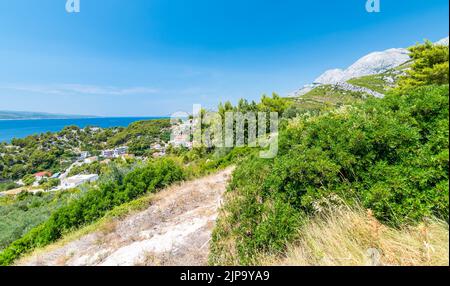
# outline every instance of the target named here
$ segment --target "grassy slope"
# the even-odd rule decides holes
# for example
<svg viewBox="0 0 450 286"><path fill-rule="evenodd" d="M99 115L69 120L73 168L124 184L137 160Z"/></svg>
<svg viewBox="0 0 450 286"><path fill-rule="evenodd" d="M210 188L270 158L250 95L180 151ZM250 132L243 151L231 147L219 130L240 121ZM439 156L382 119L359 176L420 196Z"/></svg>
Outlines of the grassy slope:
<svg viewBox="0 0 450 286"><path fill-rule="evenodd" d="M233 181L226 195L226 204L219 218L218 225L213 236L210 263L216 265L257 264L256 255L262 251L276 255L282 253L287 241L295 241L298 231L303 226L305 213L314 212L316 200L334 193L343 193L350 197L364 199L364 207L371 208L379 219L388 225L406 225L400 222L420 221L424 216L445 218L448 205L448 174L445 170L448 160L448 145L445 134L448 127L448 86L422 88L408 96L391 96L384 99L373 99L357 107L345 108L319 116L301 119L290 128L290 132L280 138L280 153L273 163L254 158L238 166L233 176ZM411 245L405 244L405 248L419 250L417 240L410 239ZM434 130L429 136L429 130Z"/></svg>
<svg viewBox="0 0 450 286"><path fill-rule="evenodd" d="M152 203L161 194L155 193L146 193L139 197L126 203L117 206L105 213L103 217L90 223L84 225L79 228L74 228L72 231L64 232L62 237L53 243L39 247L33 248L31 252L26 253L18 259L17 264L20 264L20 261L24 261L29 257L44 253L56 248L60 247L85 235L97 231L107 232L116 220L141 211L149 207ZM217 155L212 154L209 158L198 159L185 166L184 170L187 180L202 177L223 169L233 164L239 160L248 152L247 149L235 149L225 154ZM168 157L182 165L180 157ZM13 238L16 239L27 233L29 229L23 231L23 234ZM40 222L47 220L43 219Z"/></svg>
<svg viewBox="0 0 450 286"><path fill-rule="evenodd" d="M343 266L374 265L414 266L418 265L431 266L449 266L449 227L446 222L432 220L417 226L406 227L399 229L388 227L379 223L370 213L360 208L356 209L347 207L331 207L310 220L299 230L299 239L289 246L284 256L276 258L272 256L262 256L257 263L261 265Z"/></svg>
<svg viewBox="0 0 450 286"><path fill-rule="evenodd" d="M390 84L386 81L386 77L390 77L390 75L386 74L378 74L374 75L370 75L352 79L348 80L348 84L349 83L353 85L367 88L380 93L384 94L391 88L391 84Z"/></svg>
<svg viewBox="0 0 450 286"><path fill-rule="evenodd" d="M407 62L395 68L390 70L383 73L372 75L364 76L348 80L347 82L353 85L367 88L385 95L389 90L395 86L399 79L404 73L406 69L407 69L411 66L411 62Z"/></svg>
<svg viewBox="0 0 450 286"><path fill-rule="evenodd" d="M55 242L44 247L34 249L33 251L21 257L15 264L18 265L25 261L31 257L39 255L39 254L48 252L52 250L63 246L90 233L98 231L103 232L108 232L116 220L139 212L144 210L150 206L154 200L159 194L149 193L137 199L119 206L106 213L104 217L97 221L91 224L74 231L66 233L62 238Z"/></svg>
<svg viewBox="0 0 450 286"><path fill-rule="evenodd" d="M306 94L300 97L294 98L289 98L289 100L293 102L295 107L303 111L317 112L325 110L333 109L340 106L345 105L352 104L356 102L362 101L365 96L364 94L357 92L347 91L337 87L330 85L324 85L315 88Z"/></svg>

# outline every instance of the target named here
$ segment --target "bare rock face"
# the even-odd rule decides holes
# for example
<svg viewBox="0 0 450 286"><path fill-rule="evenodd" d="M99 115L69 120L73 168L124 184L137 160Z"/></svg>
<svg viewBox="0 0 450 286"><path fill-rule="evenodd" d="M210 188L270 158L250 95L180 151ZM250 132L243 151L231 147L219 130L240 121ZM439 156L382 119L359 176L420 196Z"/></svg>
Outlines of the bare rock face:
<svg viewBox="0 0 450 286"><path fill-rule="evenodd" d="M326 84L335 84L339 82L343 81L346 76L346 72L344 70L338 69L332 69L327 71L316 79L313 84L315 85Z"/></svg>
<svg viewBox="0 0 450 286"><path fill-rule="evenodd" d="M405 49L390 49L385 51L371 53L361 58L348 68L346 70L336 69L328 70L314 81L315 85L324 84L334 84L358 77L382 73L399 66L409 60L409 51Z"/></svg>
<svg viewBox="0 0 450 286"><path fill-rule="evenodd" d="M410 59L409 55L409 51L405 49L391 49L381 52L375 52L363 57L356 62L352 65L345 71L344 80L369 75L377 74L382 73L399 66L406 62Z"/></svg>
<svg viewBox="0 0 450 286"><path fill-rule="evenodd" d="M382 73L399 66L409 60L409 50L398 48L400 49L391 49L384 51L371 53L361 58L345 70L339 69L332 69L327 71L318 77L312 84L306 85L298 91L293 92L290 96L295 97L301 96L318 86L330 84L333 85L339 84L347 81L350 79L368 75L370 75Z"/></svg>
<svg viewBox="0 0 450 286"><path fill-rule="evenodd" d="M330 69L321 75L311 84L306 85L302 88L290 94L289 97L297 97L305 94L318 86L330 84L333 85L341 85L350 79L370 75L379 74L395 68L405 63L410 60L409 51L403 48L393 48L388 50L371 53L361 58L349 67L346 69ZM437 45L449 45L449 36L435 43Z"/></svg>
<svg viewBox="0 0 450 286"><path fill-rule="evenodd" d="M341 89L349 91L362 93L367 94L374 97L380 98L384 97L384 95L378 92L377 92L365 87L356 86L348 83L346 82L339 82L335 84L335 87L341 88Z"/></svg>

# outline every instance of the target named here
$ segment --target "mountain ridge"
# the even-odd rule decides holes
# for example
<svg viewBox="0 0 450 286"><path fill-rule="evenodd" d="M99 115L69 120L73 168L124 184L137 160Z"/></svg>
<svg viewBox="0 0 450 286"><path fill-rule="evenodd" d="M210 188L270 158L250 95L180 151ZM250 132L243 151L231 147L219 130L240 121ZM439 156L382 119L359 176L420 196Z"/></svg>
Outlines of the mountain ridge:
<svg viewBox="0 0 450 286"><path fill-rule="evenodd" d="M345 69L341 69L337 68L328 70L315 79L311 84L304 85L302 88L289 94L288 97L298 97L304 95L313 89L319 86L331 84L332 85L338 85L341 83L346 83L348 80L360 77L379 74L383 73L396 68L408 62L410 59L408 50L404 48L391 48L386 50L373 52L362 57ZM436 45L449 45L449 36L434 43Z"/></svg>

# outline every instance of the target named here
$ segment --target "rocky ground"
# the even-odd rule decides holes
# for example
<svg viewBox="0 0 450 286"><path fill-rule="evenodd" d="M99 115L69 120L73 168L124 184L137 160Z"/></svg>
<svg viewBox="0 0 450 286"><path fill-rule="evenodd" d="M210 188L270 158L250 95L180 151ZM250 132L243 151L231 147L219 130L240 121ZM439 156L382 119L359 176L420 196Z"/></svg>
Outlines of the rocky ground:
<svg viewBox="0 0 450 286"><path fill-rule="evenodd" d="M23 260L18 264L25 265L48 265L95 266L168 265L206 265L209 252L209 243L220 205L222 195L225 190L232 173L232 167L216 174L172 187L157 194L148 209L119 220L114 220L101 230L89 234L66 244L32 256Z"/></svg>

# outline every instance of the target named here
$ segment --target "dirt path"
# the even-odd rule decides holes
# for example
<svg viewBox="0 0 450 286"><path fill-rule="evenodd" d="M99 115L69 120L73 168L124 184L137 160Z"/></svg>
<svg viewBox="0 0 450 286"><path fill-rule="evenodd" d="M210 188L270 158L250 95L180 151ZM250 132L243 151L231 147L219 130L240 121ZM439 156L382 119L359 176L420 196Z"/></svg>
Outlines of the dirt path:
<svg viewBox="0 0 450 286"><path fill-rule="evenodd" d="M226 188L232 172L232 167L216 174L172 187L157 194L148 209L120 220L113 221L107 231L103 230L86 235L65 245L42 254L38 254L20 262L24 265L70 265L83 266L87 265L114 266L145 265L206 265L209 249L209 243L221 200L222 195Z"/></svg>

